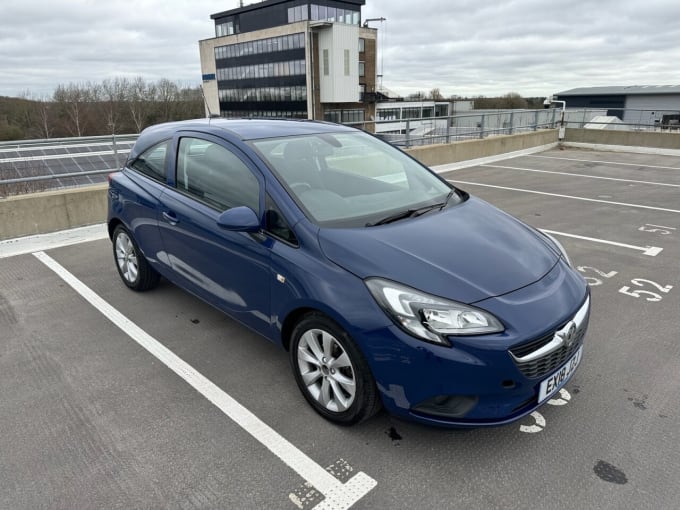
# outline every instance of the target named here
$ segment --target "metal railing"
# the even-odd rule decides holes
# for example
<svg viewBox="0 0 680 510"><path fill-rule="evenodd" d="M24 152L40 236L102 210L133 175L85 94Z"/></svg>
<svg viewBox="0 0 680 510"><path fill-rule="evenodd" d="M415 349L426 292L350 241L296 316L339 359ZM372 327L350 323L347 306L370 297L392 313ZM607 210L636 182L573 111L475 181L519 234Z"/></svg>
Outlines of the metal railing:
<svg viewBox="0 0 680 510"><path fill-rule="evenodd" d="M123 163L118 147L121 142L128 144L136 141L138 134L0 142L0 196L42 190L52 186L40 186L41 182L57 179L75 178L107 174L121 167ZM525 110L476 110L447 117L418 118L398 119L394 118L346 124L374 133L382 139L402 148L476 139L556 128L561 125L561 110L557 108ZM680 111L672 110L609 109L566 109L563 122L566 127L644 131L680 131ZM69 148L88 147L102 144L111 145L115 163L103 168L77 172L55 172L42 161L38 165L33 156L13 158L15 165L18 158L26 165L20 170L12 169L14 174L23 173L18 177L8 177L10 173L6 166L7 158L3 159L3 153L52 148ZM612 123L613 115L618 118Z"/></svg>
<svg viewBox="0 0 680 510"><path fill-rule="evenodd" d="M130 147L136 140L139 135L133 134L124 135L114 135L25 140L0 142L0 197L5 196L46 190L50 189L75 187L105 181L97 178L122 166ZM72 160L73 171L69 171L62 163L72 157L82 161L88 160L85 170ZM97 169L92 160L96 161L102 166ZM92 150L101 146L104 150Z"/></svg>
<svg viewBox="0 0 680 510"><path fill-rule="evenodd" d="M479 110L446 117L439 117L399 119L387 119L348 124L374 133L383 139L397 146L407 148L424 145L437 144L472 139L481 139L493 136L519 133L554 128L559 125L560 117L559 111L554 109L534 109L530 110Z"/></svg>

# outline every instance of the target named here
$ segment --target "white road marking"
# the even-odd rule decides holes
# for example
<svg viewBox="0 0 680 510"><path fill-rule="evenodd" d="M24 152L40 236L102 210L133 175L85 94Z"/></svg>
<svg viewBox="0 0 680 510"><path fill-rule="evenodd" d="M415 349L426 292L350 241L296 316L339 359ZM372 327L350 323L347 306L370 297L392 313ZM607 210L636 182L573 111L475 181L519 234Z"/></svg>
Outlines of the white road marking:
<svg viewBox="0 0 680 510"><path fill-rule="evenodd" d="M680 184L659 183L657 182L636 180L598 176L575 173L561 172L516 167L497 165L480 165L483 167L505 169L516 170L530 172L549 174L569 176L584 178L596 179L632 183L680 188Z"/></svg>
<svg viewBox="0 0 680 510"><path fill-rule="evenodd" d="M544 229L539 229L543 232L550 234L578 239L593 242L611 245L624 248L640 251L642 251L644 255L651 256L657 256L664 248L650 246L642 247L611 241L567 233Z"/></svg>
<svg viewBox="0 0 680 510"><path fill-rule="evenodd" d="M108 231L105 223L95 225L77 228L46 234L40 234L0 241L0 259L25 254L77 244L92 241L108 238Z"/></svg>
<svg viewBox="0 0 680 510"><path fill-rule="evenodd" d="M431 169L439 174L443 173L500 161L533 154L537 152L543 152L554 148L558 145L556 142L544 145L516 151L486 157L474 159L439 165L432 166Z"/></svg>
<svg viewBox="0 0 680 510"><path fill-rule="evenodd" d="M567 404L571 399L571 395L566 389L562 388L559 391L560 397L551 399L547 401L547 404L555 406L562 406Z"/></svg>
<svg viewBox="0 0 680 510"><path fill-rule="evenodd" d="M645 209L659 211L663 212L680 213L680 210L636 204L595 199L552 193L516 188L494 185L449 179L448 179L449 182L477 186L499 189L550 196L592 202L629 207Z"/></svg>
<svg viewBox="0 0 680 510"><path fill-rule="evenodd" d="M582 162L597 163L612 165L630 166L639 167L658 169L680 170L679 167L664 166L630 163L610 161L606 161L594 160L571 158L551 156L537 155L528 155L528 157L551 159Z"/></svg>
<svg viewBox="0 0 680 510"><path fill-rule="evenodd" d="M343 484L234 399L126 317L44 252L35 252L34 255L115 325L184 380L191 386L303 478L312 484L326 498L314 508L325 509L348 509L377 485L376 481L361 471Z"/></svg>
<svg viewBox="0 0 680 510"><path fill-rule="evenodd" d="M530 426L520 425L520 432L531 433L537 433L542 431L546 425L546 420L539 412L535 411L529 415L535 419L535 424Z"/></svg>

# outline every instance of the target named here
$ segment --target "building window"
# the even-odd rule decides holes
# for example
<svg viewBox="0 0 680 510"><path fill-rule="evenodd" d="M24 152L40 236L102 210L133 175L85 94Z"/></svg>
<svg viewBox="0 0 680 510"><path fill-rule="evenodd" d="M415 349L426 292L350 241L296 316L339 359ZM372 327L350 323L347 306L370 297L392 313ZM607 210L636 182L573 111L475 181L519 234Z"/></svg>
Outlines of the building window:
<svg viewBox="0 0 680 510"><path fill-rule="evenodd" d="M215 59L226 58L235 58L247 55L254 54L271 53L291 49L298 49L305 48L304 33L298 33L289 35L259 40L255 42L246 42L224 46L215 47Z"/></svg>
<svg viewBox="0 0 680 510"><path fill-rule="evenodd" d="M329 76L330 72L329 54L329 50L324 48L323 53L323 72L324 76Z"/></svg>
<svg viewBox="0 0 680 510"><path fill-rule="evenodd" d="M359 77L364 77L365 75L365 64L363 61L359 61Z"/></svg>
<svg viewBox="0 0 680 510"><path fill-rule="evenodd" d="M230 21L230 22L220 24L216 26L216 36L219 37L223 36L232 35L235 33L234 28L234 23Z"/></svg>
<svg viewBox="0 0 680 510"><path fill-rule="evenodd" d="M361 53L365 52L365 39L363 38L359 38L359 52Z"/></svg>
<svg viewBox="0 0 680 510"><path fill-rule="evenodd" d="M349 77L350 73L350 52L347 48L344 51L344 75Z"/></svg>
<svg viewBox="0 0 680 510"><path fill-rule="evenodd" d="M309 10L308 7L308 4L302 5L288 8L288 23L291 23L308 20L308 14Z"/></svg>
<svg viewBox="0 0 680 510"><path fill-rule="evenodd" d="M324 112L324 120L329 122L340 123L360 123L365 121L365 111L362 109L354 109L350 110L330 110Z"/></svg>
<svg viewBox="0 0 680 510"><path fill-rule="evenodd" d="M360 12L347 9L337 8L314 4L310 4L310 19L314 21L327 21L358 25L360 24ZM291 8L289 8L289 24L291 19L295 19L294 11L291 15Z"/></svg>
<svg viewBox="0 0 680 510"><path fill-rule="evenodd" d="M396 108L390 108L386 109L381 109L377 110L377 116L379 120L399 120L401 116L400 113L400 109Z"/></svg>

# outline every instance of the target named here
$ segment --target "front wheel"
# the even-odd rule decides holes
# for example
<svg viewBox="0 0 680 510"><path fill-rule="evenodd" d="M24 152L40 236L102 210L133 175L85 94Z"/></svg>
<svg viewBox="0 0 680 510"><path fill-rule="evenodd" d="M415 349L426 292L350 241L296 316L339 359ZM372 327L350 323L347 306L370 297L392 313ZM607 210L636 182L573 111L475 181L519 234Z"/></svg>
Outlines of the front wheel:
<svg viewBox="0 0 680 510"><path fill-rule="evenodd" d="M293 330L290 355L296 381L305 398L319 414L330 421L342 425L352 425L368 419L379 410L381 405L375 382L365 359L347 333L338 325L320 313L313 313L304 317Z"/></svg>
<svg viewBox="0 0 680 510"><path fill-rule="evenodd" d="M112 237L114 257L119 274L124 283L130 288L137 291L142 291L150 289L157 285L160 278L159 274L151 267L146 259L139 249L132 236L124 226L118 225L115 229Z"/></svg>

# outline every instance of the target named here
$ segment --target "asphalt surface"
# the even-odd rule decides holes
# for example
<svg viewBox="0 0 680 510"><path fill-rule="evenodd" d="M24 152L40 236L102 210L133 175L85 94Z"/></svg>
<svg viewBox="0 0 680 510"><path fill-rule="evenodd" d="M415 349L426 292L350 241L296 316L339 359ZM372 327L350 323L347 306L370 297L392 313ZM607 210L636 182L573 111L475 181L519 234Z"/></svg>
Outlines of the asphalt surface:
<svg viewBox="0 0 680 510"><path fill-rule="evenodd" d="M384 413L352 429L333 426L311 411L295 385L286 353L185 292L164 281L155 291L139 294L124 288L115 270L108 239L48 250L47 254L109 304L234 399L343 484L361 471L378 483L351 507L357 509L446 508L459 509L532 508L674 509L680 507L680 333L680 161L679 157L558 149L444 174L456 184L531 224L554 233L592 285L593 306L583 359L574 377L551 403L515 424L493 429L439 430L397 420ZM109 320L35 256L29 254L0 259L0 509L59 508L311 508L325 499L300 474Z"/></svg>

